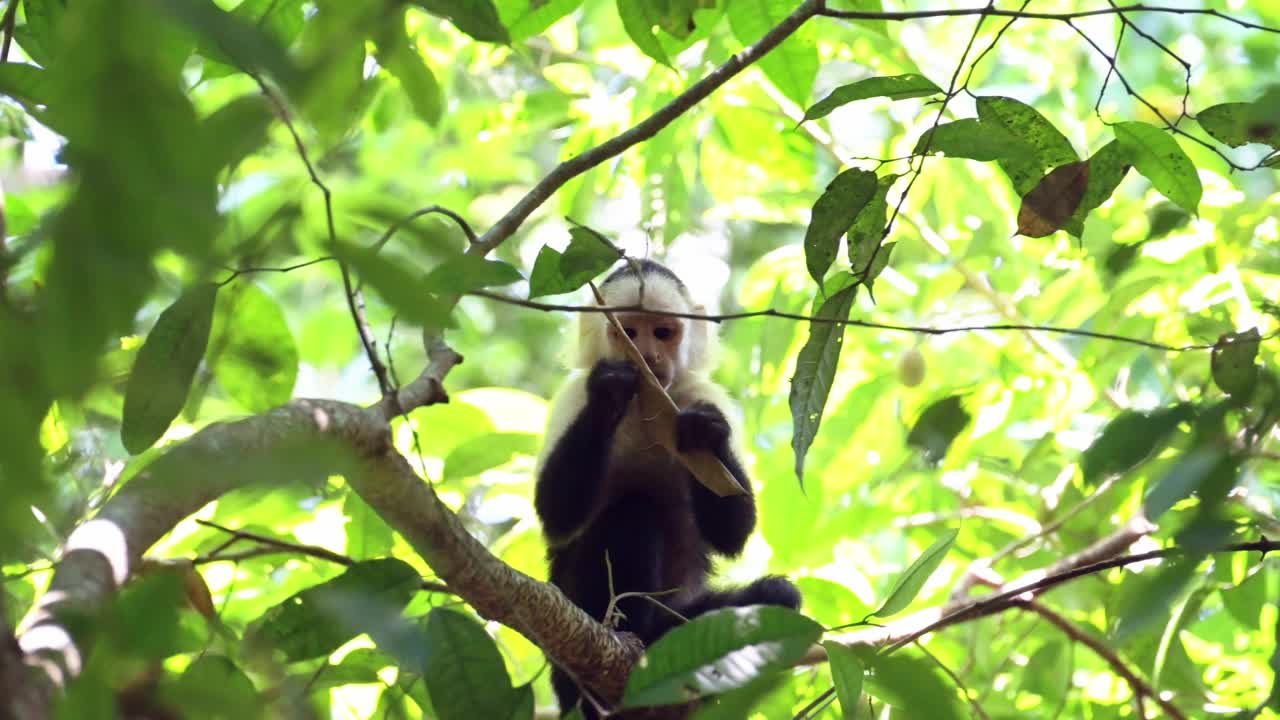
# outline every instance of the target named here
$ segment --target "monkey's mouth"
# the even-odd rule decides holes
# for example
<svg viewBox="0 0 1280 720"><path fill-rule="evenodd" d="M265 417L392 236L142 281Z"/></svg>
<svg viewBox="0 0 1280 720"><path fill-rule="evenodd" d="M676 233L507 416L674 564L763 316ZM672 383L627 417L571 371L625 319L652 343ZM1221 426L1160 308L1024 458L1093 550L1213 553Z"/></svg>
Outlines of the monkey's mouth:
<svg viewBox="0 0 1280 720"><path fill-rule="evenodd" d="M650 363L648 366L660 385L665 389L668 389L673 380L673 375L669 367L663 364L654 365Z"/></svg>

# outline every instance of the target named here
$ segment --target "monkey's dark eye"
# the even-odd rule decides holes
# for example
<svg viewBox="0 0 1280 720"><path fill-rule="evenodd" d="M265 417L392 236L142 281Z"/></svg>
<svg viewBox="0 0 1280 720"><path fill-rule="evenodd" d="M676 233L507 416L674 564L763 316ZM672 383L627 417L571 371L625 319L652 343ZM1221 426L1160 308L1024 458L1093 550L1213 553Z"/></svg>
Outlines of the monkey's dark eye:
<svg viewBox="0 0 1280 720"><path fill-rule="evenodd" d="M624 329L626 334L629 338L634 339L637 335L635 328L631 327L625 327Z"/></svg>
<svg viewBox="0 0 1280 720"><path fill-rule="evenodd" d="M670 340L674 334L672 329L668 327L656 327L654 330L654 337L662 341Z"/></svg>

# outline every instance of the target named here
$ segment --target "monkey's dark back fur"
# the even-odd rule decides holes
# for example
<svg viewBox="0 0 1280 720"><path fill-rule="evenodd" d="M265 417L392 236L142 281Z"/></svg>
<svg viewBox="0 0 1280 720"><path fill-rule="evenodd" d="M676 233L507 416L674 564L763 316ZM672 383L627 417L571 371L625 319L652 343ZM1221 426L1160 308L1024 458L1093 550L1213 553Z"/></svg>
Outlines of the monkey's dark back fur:
<svg viewBox="0 0 1280 720"><path fill-rule="evenodd" d="M538 476L535 504L549 544L550 579L580 608L602 621L610 600L610 568L614 593L649 593L687 619L718 608L759 603L799 607L800 594L788 580L768 576L742 588L714 591L706 588L711 551L730 556L739 555L756 522L750 482L729 443L730 426L719 408L708 402L690 402L677 417L677 444L682 450L707 449L715 453L749 494L720 498L696 481L676 460L656 446L641 453L614 452L614 445L628 426L622 423L639 382L637 370L625 362L600 361L587 378L585 403L544 459ZM648 645L681 621L645 598L631 596L616 603L622 616L617 629L635 633ZM553 668L552 681L564 714L578 702L580 694L575 681L558 668ZM599 717L590 701L581 706L588 720Z"/></svg>

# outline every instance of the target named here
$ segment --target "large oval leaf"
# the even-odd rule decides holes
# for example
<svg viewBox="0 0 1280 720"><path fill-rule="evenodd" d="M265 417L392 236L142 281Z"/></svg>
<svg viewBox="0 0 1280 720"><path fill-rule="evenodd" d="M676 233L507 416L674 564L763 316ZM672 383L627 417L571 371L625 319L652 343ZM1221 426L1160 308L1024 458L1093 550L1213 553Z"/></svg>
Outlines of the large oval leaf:
<svg viewBox="0 0 1280 720"><path fill-rule="evenodd" d="M429 613L426 625L426 659L425 678L432 703L440 720L472 720L480 718L493 718L503 720L514 717L517 710L525 704L525 694L512 687L503 659L494 642L482 625L467 615L437 607Z"/></svg>
<svg viewBox="0 0 1280 720"><path fill-rule="evenodd" d="M338 577L303 591L268 610L250 626L245 637L247 643L266 645L281 651L287 661L293 662L327 655L355 636L366 632L380 638L395 624L399 614L418 589L422 578L412 567L400 560L385 558L355 564Z"/></svg>
<svg viewBox="0 0 1280 720"><path fill-rule="evenodd" d="M255 284L245 284L233 292L226 295L218 316L218 327L210 357L210 365L221 388L237 403L251 412L262 412L290 401L297 375L299 362L297 347L283 311L273 298Z"/></svg>
<svg viewBox="0 0 1280 720"><path fill-rule="evenodd" d="M1126 473L1144 461L1162 446L1179 424L1192 418L1195 410L1189 404L1181 403L1171 407L1149 411L1126 411L1116 416L1085 451L1081 459L1081 468L1083 479L1087 486L1093 486L1110 476Z"/></svg>
<svg viewBox="0 0 1280 720"><path fill-rule="evenodd" d="M884 97L894 100L922 97L942 93L941 89L926 77L918 74L904 74L893 76L880 76L868 78L838 87L807 110L801 122L824 117L837 108L849 103L869 98Z"/></svg>
<svg viewBox="0 0 1280 720"><path fill-rule="evenodd" d="M1202 193L1202 188L1195 165L1170 134L1150 124L1138 120L1115 124L1114 131L1117 139L1127 146L1133 157L1133 164L1141 174L1148 178L1156 190L1191 213L1196 213Z"/></svg>
<svg viewBox="0 0 1280 720"><path fill-rule="evenodd" d="M885 617L895 614L906 608L915 597L928 579L941 563L957 537L958 531L953 529L943 534L928 548L897 578L887 600L871 615Z"/></svg>
<svg viewBox="0 0 1280 720"><path fill-rule="evenodd" d="M901 651L888 655L876 655L865 658L870 672L866 675L865 685L869 693L885 701L895 708L894 717L935 720L961 720L970 716L962 711L958 693L943 677L936 664L930 660Z"/></svg>
<svg viewBox="0 0 1280 720"><path fill-rule="evenodd" d="M979 97L976 104L979 117L984 124L999 126L1026 144L1031 150L1031 155L1024 158L1008 158L1000 160L1000 166L1010 178L1016 191L1021 195L1028 193L1040 180L1046 167L1059 167L1079 160L1068 139L1034 108L1013 98L995 96Z"/></svg>
<svg viewBox="0 0 1280 720"><path fill-rule="evenodd" d="M954 157L985 161L1009 158L1028 160L1035 157L1036 150L999 125L970 118L942 124L925 132L918 140L913 151L917 154L930 153L942 153L948 157Z"/></svg>
<svg viewBox="0 0 1280 720"><path fill-rule="evenodd" d="M861 698L865 669L863 663L854 650L837 642L827 640L823 645L826 651L834 685L844 718L854 718Z"/></svg>
<svg viewBox="0 0 1280 720"><path fill-rule="evenodd" d="M838 365L844 337L845 325L834 322L815 322L810 324L808 337L797 358L789 396L793 427L792 445L795 458L795 473L802 484L805 457L817 433ZM840 321L847 319L859 285L851 284L828 298L817 312L817 317Z"/></svg>
<svg viewBox="0 0 1280 720"><path fill-rule="evenodd" d="M776 606L749 606L722 609L705 614L669 632L652 645L629 677L623 700L623 707L678 704L703 696L739 688L768 673L788 667L801 658L824 631L819 624L792 610Z"/></svg>
<svg viewBox="0 0 1280 720"><path fill-rule="evenodd" d="M810 23L801 27L776 48L759 60L758 64L768 79L788 98L802 107L808 103L820 63L815 33ZM728 4L727 11L732 32L745 46L754 43L779 24L796 9L796 4L790 0L736 0Z"/></svg>
<svg viewBox="0 0 1280 720"><path fill-rule="evenodd" d="M813 206L809 225L806 231L804 243L807 267L812 278L820 283L837 254L840 237L851 228L855 221L876 195L878 187L875 173L854 168L839 173L828 185Z"/></svg>
<svg viewBox="0 0 1280 720"><path fill-rule="evenodd" d="M138 352L125 393L121 431L122 442L130 453L137 454L147 449L160 438L183 407L196 370L205 352L210 334L218 287L212 284L204 284L188 290L162 313Z"/></svg>
<svg viewBox="0 0 1280 720"><path fill-rule="evenodd" d="M1212 106L1200 112L1196 118L1202 127L1214 138L1231 147L1238 147L1253 143L1261 143L1280 148L1280 118L1277 118L1272 108L1260 101L1260 103L1228 103Z"/></svg>

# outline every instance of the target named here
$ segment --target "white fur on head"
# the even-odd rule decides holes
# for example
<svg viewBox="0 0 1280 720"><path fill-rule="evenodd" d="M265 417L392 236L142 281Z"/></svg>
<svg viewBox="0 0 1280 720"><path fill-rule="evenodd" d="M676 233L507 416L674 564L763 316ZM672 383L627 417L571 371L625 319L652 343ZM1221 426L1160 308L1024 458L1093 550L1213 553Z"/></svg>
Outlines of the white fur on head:
<svg viewBox="0 0 1280 720"><path fill-rule="evenodd" d="M694 303L684 287L661 273L646 270L641 277L631 271L612 279L599 287L607 305L614 306L636 306L659 311L698 314L705 314L705 307ZM710 368L717 345L717 335L710 321L680 318L683 328L683 340L681 344L679 361L676 365L677 377L681 371L703 372ZM602 313L584 312L579 316L579 338L575 366L588 369L601 359L625 359L624 355L613 348L609 342L607 332L608 320Z"/></svg>

